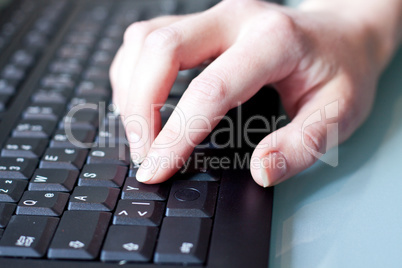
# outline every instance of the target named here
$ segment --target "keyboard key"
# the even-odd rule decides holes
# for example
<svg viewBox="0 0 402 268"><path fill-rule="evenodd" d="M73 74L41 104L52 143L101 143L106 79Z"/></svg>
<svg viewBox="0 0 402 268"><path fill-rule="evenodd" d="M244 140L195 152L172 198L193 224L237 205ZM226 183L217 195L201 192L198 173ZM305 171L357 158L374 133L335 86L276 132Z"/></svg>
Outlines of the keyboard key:
<svg viewBox="0 0 402 268"><path fill-rule="evenodd" d="M32 95L32 99L33 103L54 103L61 104L64 106L68 99L72 93L72 89L64 88L51 88L43 89L43 88L38 90Z"/></svg>
<svg viewBox="0 0 402 268"><path fill-rule="evenodd" d="M109 53L105 51L101 50L102 51L96 51L93 55L91 59L90 63L96 66L110 66L113 60L113 56L112 53Z"/></svg>
<svg viewBox="0 0 402 268"><path fill-rule="evenodd" d="M55 132L53 138L50 142L50 147L57 148L87 148L91 147L95 136L95 131L91 129L78 129L72 128L70 134L66 133L65 129L60 129Z"/></svg>
<svg viewBox="0 0 402 268"><path fill-rule="evenodd" d="M180 171L175 174L174 178L178 180L197 181L211 181L211 182L215 181L219 181L221 176L221 170L215 170L211 169L209 170L196 171L180 172Z"/></svg>
<svg viewBox="0 0 402 268"><path fill-rule="evenodd" d="M72 32L67 38L67 42L74 45L83 45L88 47L93 45L94 44L96 40L94 35L83 35L79 32Z"/></svg>
<svg viewBox="0 0 402 268"><path fill-rule="evenodd" d="M127 261L148 262L152 259L153 250L155 246L158 230L156 227L142 226L110 226L101 254L101 261L119 261L123 260Z"/></svg>
<svg viewBox="0 0 402 268"><path fill-rule="evenodd" d="M53 191L70 192L73 188L77 179L79 172L76 170L54 169L37 169L32 177L31 181L30 181L28 189L31 191Z"/></svg>
<svg viewBox="0 0 402 268"><path fill-rule="evenodd" d="M136 177L137 172L139 168L139 166L132 166L134 167L130 167L128 177Z"/></svg>
<svg viewBox="0 0 402 268"><path fill-rule="evenodd" d="M130 162L129 148L124 144L112 144L116 147L112 147L109 144L108 147L98 147L92 148L87 159L87 163L92 164L114 164L128 166Z"/></svg>
<svg viewBox="0 0 402 268"><path fill-rule="evenodd" d="M64 88L73 89L75 83L74 79L75 80L74 76L67 74L47 74L41 81L41 85L46 88Z"/></svg>
<svg viewBox="0 0 402 268"><path fill-rule="evenodd" d="M108 113L104 119L104 121L99 128L99 131L97 139L96 138L97 143L101 145L106 144L114 144L123 143L128 144L124 127L119 117L114 116L116 115L111 115L111 113Z"/></svg>
<svg viewBox="0 0 402 268"><path fill-rule="evenodd" d="M6 79L15 80L20 80L25 76L25 72L24 69L13 64L9 64L4 67L2 72L1 73L2 78Z"/></svg>
<svg viewBox="0 0 402 268"><path fill-rule="evenodd" d="M107 164L88 164L84 166L79 177L78 186L93 186L114 187L121 187L124 181L127 171L127 167L119 165Z"/></svg>
<svg viewBox="0 0 402 268"><path fill-rule="evenodd" d="M0 93L8 95L10 95L15 94L18 82L19 81L7 79L3 78L0 78Z"/></svg>
<svg viewBox="0 0 402 268"><path fill-rule="evenodd" d="M56 121L48 120L26 119L22 120L21 120L14 130L12 134L13 137L29 137L44 138L48 138L53 132L56 126Z"/></svg>
<svg viewBox="0 0 402 268"><path fill-rule="evenodd" d="M218 184L211 182L189 181L175 181L173 183L167 205L166 216L200 217L212 217L214 213L218 189Z"/></svg>
<svg viewBox="0 0 402 268"><path fill-rule="evenodd" d="M109 74L108 73L108 68L102 67L104 68L97 66L98 67L90 66L89 67L85 72L83 77L89 81L101 81L106 83L104 84L108 83ZM107 87L98 87L96 91L94 90L89 90L92 92L88 94L94 94L95 92L99 92L100 94L104 94L107 96L109 91Z"/></svg>
<svg viewBox="0 0 402 268"><path fill-rule="evenodd" d="M47 146L48 140L44 138L16 138L12 137L8 139L1 152L1 156L6 157L16 157L33 158L37 158L41 157Z"/></svg>
<svg viewBox="0 0 402 268"><path fill-rule="evenodd" d="M69 169L81 169L85 161L88 150L86 149L61 148L48 148L45 153L40 163L40 168L46 168Z"/></svg>
<svg viewBox="0 0 402 268"><path fill-rule="evenodd" d="M48 253L48 258L77 259L94 259L98 256L102 242L106 233L111 214L107 212L81 211L66 211L63 215L53 240L50 246Z"/></svg>
<svg viewBox="0 0 402 268"><path fill-rule="evenodd" d="M119 126L114 126L112 127L104 128L100 128L96 139L96 143L100 145L113 144L123 143L124 144L128 144L128 140L127 140L124 128L120 128Z"/></svg>
<svg viewBox="0 0 402 268"><path fill-rule="evenodd" d="M114 52L119 48L120 44L120 43L112 38L104 38L100 40L98 44L98 48L100 49L100 52L109 51ZM99 53L99 51L98 51L94 54ZM96 65L95 63L94 65Z"/></svg>
<svg viewBox="0 0 402 268"><path fill-rule="evenodd" d="M19 201L26 187L27 183L26 181L19 180L5 179L7 180L0 179L0 202L8 202L15 203Z"/></svg>
<svg viewBox="0 0 402 268"><path fill-rule="evenodd" d="M15 158L16 157L0 157L0 179L29 179L33 173L37 165L38 160L34 159L19 157Z"/></svg>
<svg viewBox="0 0 402 268"><path fill-rule="evenodd" d="M116 209L113 220L113 224L120 225L139 225L156 226L160 225L162 219L165 206L164 202L152 201L144 201L124 200L120 200Z"/></svg>
<svg viewBox="0 0 402 268"><path fill-rule="evenodd" d="M76 97L72 98L69 104L68 103L68 108L70 109L78 105L83 104L92 104L99 105L100 102L104 102L108 99L104 96L96 95L87 95L89 96Z"/></svg>
<svg viewBox="0 0 402 268"><path fill-rule="evenodd" d="M31 65L32 65L33 61L34 61L34 57L33 53L28 51L24 49L20 49L13 54L12 58L12 62L17 65L19 66L23 66L27 67Z"/></svg>
<svg viewBox="0 0 402 268"><path fill-rule="evenodd" d="M24 257L34 257L39 258L44 256L51 239L56 229L59 219L54 217L32 216L27 216L17 215L12 217L0 241L0 255L5 256L10 256L15 257L19 256Z"/></svg>
<svg viewBox="0 0 402 268"><path fill-rule="evenodd" d="M167 121L167 120L173 112L177 104L179 99L175 98L171 99L168 99L165 104L161 106L160 111L161 117L163 121Z"/></svg>
<svg viewBox="0 0 402 268"><path fill-rule="evenodd" d="M121 38L123 35L125 29L122 27L118 25L109 25L105 30L105 34L104 32L105 37L115 39Z"/></svg>
<svg viewBox="0 0 402 268"><path fill-rule="evenodd" d="M68 127L73 128L81 128L94 129L98 127L99 123L99 116L97 108L88 108L87 105L82 105L82 107L76 106L74 112L71 112L74 110L70 110L67 114L62 120L59 125L59 128L64 128Z"/></svg>
<svg viewBox="0 0 402 268"><path fill-rule="evenodd" d="M170 217L166 217L163 221L158 241L159 241L156 249L154 261L157 263L173 263L196 264L201 264L205 262L206 255L208 247L212 221L207 218L192 218Z"/></svg>
<svg viewBox="0 0 402 268"><path fill-rule="evenodd" d="M52 120L56 121L57 120L61 117L63 112L64 112L64 107L59 104L51 104L47 103L49 104L39 104L35 105L35 104L28 106L23 113L22 116L25 119L35 119Z"/></svg>
<svg viewBox="0 0 402 268"><path fill-rule="evenodd" d="M35 29L39 31L40 32L45 35L49 35L52 31L54 27L55 26L51 24L51 20L50 20L43 18L39 20L35 23Z"/></svg>
<svg viewBox="0 0 402 268"><path fill-rule="evenodd" d="M122 199L137 200L151 200L162 201L167 199L169 193L170 187L170 183L154 184L146 184L139 182L133 177L127 177L124 186L122 189Z"/></svg>
<svg viewBox="0 0 402 268"><path fill-rule="evenodd" d="M179 71L175 82L180 83L190 83L193 78L199 74L199 70L195 69L186 69L188 70L183 70Z"/></svg>
<svg viewBox="0 0 402 268"><path fill-rule="evenodd" d="M17 215L32 215L55 216L59 216L62 214L68 200L70 194L57 192L37 191L26 191L23 195L18 205L16 212Z"/></svg>
<svg viewBox="0 0 402 268"><path fill-rule="evenodd" d="M103 82L97 81L99 82L89 81L82 81L77 87L76 93L78 97L80 97L89 95L95 95L108 97L110 93L110 91L108 88L108 74L107 70L102 70L102 73L98 74L96 71L100 72L100 71L96 69L94 70L87 70L85 74L83 75L86 75L86 79L93 80L102 79Z"/></svg>
<svg viewBox="0 0 402 268"><path fill-rule="evenodd" d="M103 187L81 186L77 186L72 193L68 207L69 210L83 210L106 211L112 211L115 207L120 190L115 188Z"/></svg>
<svg viewBox="0 0 402 268"><path fill-rule="evenodd" d="M5 111L11 98L11 95L9 94L4 94L0 93L0 112L1 112Z"/></svg>
<svg viewBox="0 0 402 268"><path fill-rule="evenodd" d="M169 96L174 97L180 98L183 94L187 88L188 87L188 83L186 81L185 83L175 82L170 91Z"/></svg>
<svg viewBox="0 0 402 268"><path fill-rule="evenodd" d="M33 30L25 35L25 45L31 47L37 48L42 50L46 45L47 41L46 36L42 33L38 31L34 30Z"/></svg>
<svg viewBox="0 0 402 268"><path fill-rule="evenodd" d="M16 205L15 204L7 203L0 203L0 228L5 228L11 218L16 207Z"/></svg>
<svg viewBox="0 0 402 268"><path fill-rule="evenodd" d="M75 60L55 60L50 66L50 71L53 73L67 73L73 75L78 75L80 74L82 70L82 66L79 61ZM80 36L84 38L86 37Z"/></svg>
<svg viewBox="0 0 402 268"><path fill-rule="evenodd" d="M65 59L85 59L87 58L89 54L89 50L86 46L82 45L75 45L67 44L60 48L58 55L62 58Z"/></svg>

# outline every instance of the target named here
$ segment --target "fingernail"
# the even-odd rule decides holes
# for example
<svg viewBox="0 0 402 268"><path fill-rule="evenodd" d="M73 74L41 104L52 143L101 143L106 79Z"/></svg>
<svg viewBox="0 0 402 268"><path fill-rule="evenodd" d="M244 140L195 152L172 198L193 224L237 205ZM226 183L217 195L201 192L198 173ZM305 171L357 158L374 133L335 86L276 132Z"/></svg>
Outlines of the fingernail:
<svg viewBox="0 0 402 268"><path fill-rule="evenodd" d="M136 179L140 182L144 182L148 181L152 179L156 173L159 167L157 154L153 153L151 153L145 158L136 174Z"/></svg>
<svg viewBox="0 0 402 268"><path fill-rule="evenodd" d="M139 135L134 132L130 132L129 137L130 144L131 143L135 143L139 142L141 138L140 137Z"/></svg>
<svg viewBox="0 0 402 268"><path fill-rule="evenodd" d="M266 187L271 186L279 182L279 181L286 173L287 168L286 164L286 160L282 153L278 152L273 152L266 155L266 156L262 158L260 163L261 167L261 175L262 179L263 187Z"/></svg>

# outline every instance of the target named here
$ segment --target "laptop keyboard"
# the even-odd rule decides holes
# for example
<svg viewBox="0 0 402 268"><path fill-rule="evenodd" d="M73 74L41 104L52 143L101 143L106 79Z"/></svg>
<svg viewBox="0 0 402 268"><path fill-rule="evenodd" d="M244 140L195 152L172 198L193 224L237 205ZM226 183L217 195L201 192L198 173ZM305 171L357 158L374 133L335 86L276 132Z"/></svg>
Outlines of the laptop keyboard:
<svg viewBox="0 0 402 268"><path fill-rule="evenodd" d="M29 21L29 28L24 36L20 38L17 49L13 52L7 60L7 63L0 72L0 112L4 112L7 108L12 99L17 93L18 88L22 83L35 62L43 52L47 44L57 30L60 21L61 13L66 4L62 1L57 2L55 1L45 6L43 2L39 0L37 6L31 1L21 2L19 6L13 11L11 17L7 23L3 25L0 34L0 51L3 52L2 47L9 43ZM32 13L37 15L30 18Z"/></svg>
<svg viewBox="0 0 402 268"><path fill-rule="evenodd" d="M34 2L26 0L15 4L6 24L1 28L0 39L1 62L0 77L0 121L13 121L9 131L5 130L0 160L0 257L76 260L87 260L107 262L142 262L180 264L206 264L222 175L221 171L204 168L192 168L176 175L170 181L156 185L140 184L135 178L137 168L130 163L129 149L122 124L111 103L111 91L108 75L108 69L122 40L125 29L133 22L163 14L189 13L208 8L213 3L186 5L179 1L138 2L128 1L51 1L39 0ZM175 105L188 84L201 70L180 71L167 103ZM167 105L161 108L162 121L166 122L172 111ZM202 154L216 154L212 145L196 151ZM12 38L18 45L11 49L3 50ZM24 107L15 107L15 103L22 103ZM21 96L21 91L30 93ZM15 119L7 117L10 113Z"/></svg>
<svg viewBox="0 0 402 268"><path fill-rule="evenodd" d="M206 170L203 177L195 176L193 181L189 178L159 185L145 185L135 181L136 168L130 167L129 151L123 128L113 128L112 123L119 126L119 118L111 111L108 69L121 42L124 31L129 24L139 19L141 15L138 9L134 9L128 4L112 5L109 1L83 8L77 16L41 77L28 105L22 112L20 119L1 151L0 166L0 205L1 228L6 228L0 241L0 255L60 259L94 259L99 256L102 261L125 261L181 263L203 263L206 257L217 195L219 177L208 176ZM35 58L43 51L68 5L66 1L54 1L41 10L20 47L10 58L10 63L3 68L0 84L4 87L3 96L16 94ZM196 72L188 71L180 74L170 98L170 104L180 95ZM96 144L88 148L71 143L71 134L79 143ZM22 10L33 8L27 0L23 5ZM169 117L168 108L161 112L164 119ZM75 114L68 114L72 107L80 107ZM71 126L70 136L64 131L67 124ZM3 110L7 108L7 100L2 103Z"/></svg>

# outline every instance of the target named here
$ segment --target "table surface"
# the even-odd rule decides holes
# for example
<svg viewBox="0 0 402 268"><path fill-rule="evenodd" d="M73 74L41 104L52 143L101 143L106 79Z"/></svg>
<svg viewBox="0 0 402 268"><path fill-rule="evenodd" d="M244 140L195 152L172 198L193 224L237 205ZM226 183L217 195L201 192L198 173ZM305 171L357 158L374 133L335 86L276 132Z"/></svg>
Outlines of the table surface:
<svg viewBox="0 0 402 268"><path fill-rule="evenodd" d="M320 161L304 172L275 187L274 192L274 204L270 259L270 268L285 267L323 267L327 268L336 267L402 267L402 46L380 79L375 104L367 121L357 130L353 136L339 147L339 165L334 168Z"/></svg>

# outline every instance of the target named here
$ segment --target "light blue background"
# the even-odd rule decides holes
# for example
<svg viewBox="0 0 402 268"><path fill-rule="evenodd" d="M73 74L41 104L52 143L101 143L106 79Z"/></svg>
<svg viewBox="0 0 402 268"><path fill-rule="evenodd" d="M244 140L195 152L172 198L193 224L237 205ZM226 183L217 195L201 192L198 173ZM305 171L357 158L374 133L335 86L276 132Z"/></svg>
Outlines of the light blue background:
<svg viewBox="0 0 402 268"><path fill-rule="evenodd" d="M301 174L275 187L274 205L270 260L270 268L287 267L308 268L323 267L327 268L336 267L402 267L402 47L383 75L378 87L376 102L369 118L350 139L340 146L339 151L340 162L338 167L334 168L320 162Z"/></svg>

